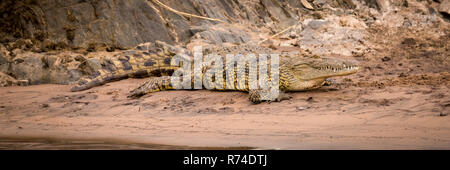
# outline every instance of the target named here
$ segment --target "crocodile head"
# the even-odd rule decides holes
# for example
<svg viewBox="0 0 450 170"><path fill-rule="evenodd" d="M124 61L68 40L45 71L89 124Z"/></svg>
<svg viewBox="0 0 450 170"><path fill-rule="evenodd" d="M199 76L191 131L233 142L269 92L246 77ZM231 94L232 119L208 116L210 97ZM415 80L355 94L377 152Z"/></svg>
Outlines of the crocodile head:
<svg viewBox="0 0 450 170"><path fill-rule="evenodd" d="M358 62L354 60L344 59L329 57L301 57L303 58L290 59L289 67L290 77L286 77L287 80L286 85L287 91L301 91L305 90L318 88L322 86L327 78L338 76L343 76L352 74L357 72L359 68Z"/></svg>

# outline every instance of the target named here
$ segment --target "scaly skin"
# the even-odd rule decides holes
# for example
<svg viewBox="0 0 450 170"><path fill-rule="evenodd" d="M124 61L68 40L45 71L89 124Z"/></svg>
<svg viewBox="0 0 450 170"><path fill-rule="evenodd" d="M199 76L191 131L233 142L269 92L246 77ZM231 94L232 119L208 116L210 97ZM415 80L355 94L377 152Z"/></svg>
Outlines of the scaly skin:
<svg viewBox="0 0 450 170"><path fill-rule="evenodd" d="M80 79L76 85L71 88L71 91L80 91L89 89L93 87L102 85L109 82L124 79L131 77L151 77L170 76L178 67L171 66L170 62L173 56L177 53L184 53L188 54L188 52L183 49L168 45L162 42L158 42L154 43L147 43L139 45L134 49L123 52L117 56L105 59L101 62L102 68L97 70L95 73L88 77Z"/></svg>
<svg viewBox="0 0 450 170"><path fill-rule="evenodd" d="M266 100L263 95L267 95L268 90L256 89L249 89L248 78L249 64L244 64L245 73L243 77L238 77L235 68L232 72L234 78L218 79L216 81L223 81L223 88L214 88L211 90L227 90L244 91L249 92L249 99L254 103L259 103L263 101L279 101L290 98L285 92L302 91L319 88L326 83L326 79L332 77L349 75L357 72L358 68L358 64L356 61L343 59L312 56L305 56L301 54L295 54L291 55L281 54L279 60L279 87L269 87L269 89L278 88L280 92L277 97ZM182 53L191 56L193 55L182 49L171 46L161 42L153 44L149 43L138 46L133 55L124 56L118 57L117 63L122 63L122 67L119 66L117 70L111 71L105 69L99 70L99 74L87 80L81 80L78 85L72 88L72 91L79 91L103 84L110 81L117 80L129 77L144 76L151 76L150 80L142 84L137 88L131 91L129 97L138 97L150 93L159 91L175 89L171 82L171 74L180 67L170 66L170 61L173 55ZM256 46L242 45L243 46L223 47L208 47L203 50L203 55L212 54L217 54L221 56L224 64L224 76L227 68L225 66L227 62L225 57L227 53L236 54L241 54L245 57L248 53L259 54L272 54L274 52L266 48ZM204 68L201 73L200 77L211 78L213 73L207 72L208 68ZM195 80L192 76L192 88ZM136 51L141 55L137 55ZM271 77L269 76L269 82Z"/></svg>

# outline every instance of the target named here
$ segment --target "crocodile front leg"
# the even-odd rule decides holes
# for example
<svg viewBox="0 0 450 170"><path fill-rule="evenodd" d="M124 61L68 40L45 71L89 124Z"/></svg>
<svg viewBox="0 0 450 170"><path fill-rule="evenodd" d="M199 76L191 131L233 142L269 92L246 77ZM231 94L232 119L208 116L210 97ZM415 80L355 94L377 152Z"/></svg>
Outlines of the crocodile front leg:
<svg viewBox="0 0 450 170"><path fill-rule="evenodd" d="M279 92L277 96L273 97L272 97L270 92L267 90L255 89L257 90L249 90L249 100L255 104L258 104L264 101L271 102L278 102L283 100L287 100L291 98L292 98L292 96L282 91Z"/></svg>
<svg viewBox="0 0 450 170"><path fill-rule="evenodd" d="M148 93L157 92L159 91L170 90L174 89L170 82L171 81L171 77L169 76L164 76L160 77L153 77L148 80L135 89L131 91L130 92L129 98L134 98L142 96Z"/></svg>

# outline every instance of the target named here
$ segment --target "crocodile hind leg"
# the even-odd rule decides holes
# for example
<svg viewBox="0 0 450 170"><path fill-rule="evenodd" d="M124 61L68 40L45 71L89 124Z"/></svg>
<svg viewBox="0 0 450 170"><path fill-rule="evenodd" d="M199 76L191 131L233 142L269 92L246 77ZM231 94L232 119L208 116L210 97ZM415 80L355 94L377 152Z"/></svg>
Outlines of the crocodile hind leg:
<svg viewBox="0 0 450 170"><path fill-rule="evenodd" d="M256 104L260 103L264 101L271 102L278 102L283 100L287 100L293 97L280 90L278 94L271 94L269 90L265 90L257 89L255 90L249 90L249 100L255 104ZM272 95L276 95L277 96L272 96Z"/></svg>
<svg viewBox="0 0 450 170"><path fill-rule="evenodd" d="M161 91L174 89L170 82L171 81L171 77L169 76L163 76L161 77L153 77L148 80L135 89L131 91L130 92L129 98L134 98L142 96L148 93L156 92Z"/></svg>

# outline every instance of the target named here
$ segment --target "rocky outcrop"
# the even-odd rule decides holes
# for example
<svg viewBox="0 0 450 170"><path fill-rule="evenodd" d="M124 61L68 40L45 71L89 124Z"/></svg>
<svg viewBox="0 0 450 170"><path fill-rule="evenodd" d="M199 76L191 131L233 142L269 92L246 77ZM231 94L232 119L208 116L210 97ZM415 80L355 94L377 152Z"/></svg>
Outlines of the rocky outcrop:
<svg viewBox="0 0 450 170"><path fill-rule="evenodd" d="M50 83L61 84L67 84L78 79L82 76L81 70L76 67L81 63L74 60L74 57L70 56L45 55L41 54L33 53L23 53L15 57L8 71L15 79L20 80L27 80L31 85L34 84Z"/></svg>
<svg viewBox="0 0 450 170"><path fill-rule="evenodd" d="M2 6L10 6L7 11L3 11L4 27L1 28L6 38L1 41L7 41L16 38L26 38L30 39L44 51L64 48L68 47L73 48L80 48L91 49L97 47L105 47L110 49L119 48L128 48L136 45L142 42L160 40L168 42L173 42L161 19L152 7L148 5L146 1L142 0L137 0L129 1L125 0L87 1L72 0L62 1L57 0L37 1L7 1L1 1Z"/></svg>
<svg viewBox="0 0 450 170"><path fill-rule="evenodd" d="M337 54L349 56L363 52L368 48L365 40L366 28L378 24L394 28L431 27L439 22L439 17L448 17L448 0L434 1L430 2L410 0L289 0L247 0L243 1L231 0L166 0L160 1L176 10L196 15L219 19L225 21L224 23L183 16L166 9L151 0L47 0L43 1L35 0L20 1L10 0L1 0L0 5L0 71L8 75L7 79L26 80L30 84L52 83L69 84L84 76L88 76L102 64L97 59L134 47L139 44L158 40L170 44L180 45L189 49L196 45L211 44L231 44L235 45L258 42L294 24L295 28L274 39L266 41L264 45L297 47L302 50L317 54Z"/></svg>
<svg viewBox="0 0 450 170"><path fill-rule="evenodd" d="M63 49L85 49L89 51L100 50L129 49L141 43L159 40L172 44L178 43L183 44L189 41L195 34L190 27L208 27L217 23L196 18L181 16L161 7L152 0L62 0L48 0L44 1L32 0L25 1L3 0L0 4L0 42L4 44L22 39L28 39L36 52ZM166 0L162 2L178 11L224 20L229 23L242 23L260 28L265 27L276 32L311 16L316 16L315 10L322 11L327 8L338 15L343 12L337 9L356 9L359 3L380 10L388 10L392 4L408 5L409 0L394 1L390 0L334 0L330 1L318 0L309 0L314 10L305 8L299 0L282 0L278 1L266 0L237 1L231 0L209 0L205 1L191 0ZM448 13L449 0L443 0L439 8L440 13ZM236 37L230 37L225 34L225 38L236 42ZM205 33L204 37L213 36L217 33Z"/></svg>
<svg viewBox="0 0 450 170"><path fill-rule="evenodd" d="M69 48L74 49L80 48L89 50L104 49L109 50L130 48L145 42L164 41L172 44L178 42L186 42L194 34L188 29L192 26L211 25L215 22L192 18L187 18L174 13L167 10L149 0L107 0L103 1L89 0L85 1L75 0L17 1L11 0L0 1L1 15L0 41L4 43L15 41L19 38L31 40L37 51L45 51ZM293 22L293 14L282 8L282 4L290 1L282 2L264 0L260 2L246 1L224 1L220 0L208 1L201 1L191 0L185 1L169 0L163 2L179 11L225 20L229 22L238 22L246 20L254 24L258 24L270 22L278 23L283 26Z"/></svg>
<svg viewBox="0 0 450 170"><path fill-rule="evenodd" d="M183 43L188 41L194 34L189 28L194 26L212 26L217 22L182 16L169 11L150 0L63 0L48 0L44 1L32 0L27 1L3 0L0 4L0 26L0 42L5 43L14 41L21 38L31 40L33 46L37 47L34 51L45 51L69 48L73 49L102 50L126 49L145 42L163 41L171 44L179 42ZM246 23L259 27L270 27L276 29L281 29L291 25L311 12L297 0L283 0L279 1L267 0L236 1L230 0L210 0L206 1L190 0L179 1L175 0L166 0L162 2L178 11L224 20L229 23ZM334 7L356 8L352 0L337 0L324 2L317 0L312 2L318 8L326 3Z"/></svg>
<svg viewBox="0 0 450 170"><path fill-rule="evenodd" d="M208 27L206 26L191 27L191 32L195 34L190 40L190 42L198 41L202 41L207 44L211 44L222 45L223 43L242 44L248 43L251 41L255 42L256 41L251 34L251 30L247 30L244 28L239 28L238 26L227 24L219 24L217 25L213 25Z"/></svg>
<svg viewBox="0 0 450 170"><path fill-rule="evenodd" d="M302 24L303 29L300 32L298 37L295 42L300 48L311 52L317 55L321 55L338 54L344 56L351 56L355 54L361 53L368 47L362 43L365 41L365 36L366 32L365 30L367 27L364 22L360 21L353 17L345 16L341 17L331 17L319 20L305 20Z"/></svg>

